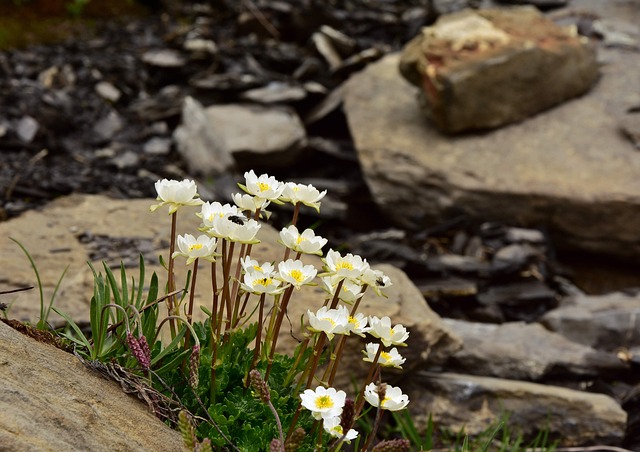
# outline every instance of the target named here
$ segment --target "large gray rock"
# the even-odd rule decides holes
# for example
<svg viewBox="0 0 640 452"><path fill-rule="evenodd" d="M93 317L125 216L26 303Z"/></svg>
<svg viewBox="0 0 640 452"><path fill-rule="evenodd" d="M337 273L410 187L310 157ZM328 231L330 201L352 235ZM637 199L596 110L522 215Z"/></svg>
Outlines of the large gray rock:
<svg viewBox="0 0 640 452"><path fill-rule="evenodd" d="M640 347L640 295L633 296L622 293L613 293L599 296L578 295L566 300L561 306L545 314L539 321L548 328L560 334L575 342L600 349L612 351L624 347Z"/></svg>
<svg viewBox="0 0 640 452"><path fill-rule="evenodd" d="M409 396L413 418L418 424L425 425L431 414L434 424L444 425L456 432L464 428L467 434L473 435L486 430L491 423L497 421L504 413L511 413L508 422L514 432L521 431L526 438L548 428L551 439L558 439L562 446L601 444L615 445L620 443L625 433L627 414L612 398L601 394L586 393L559 387L509 380L449 373L438 373L420 372L402 388Z"/></svg>
<svg viewBox="0 0 640 452"><path fill-rule="evenodd" d="M376 202L389 218L403 227L421 229L463 214L478 220L491 220L527 226L545 226L563 246L637 259L640 254L640 242L636 239L640 226L640 155L618 130L618 125L609 112L627 110L629 87L637 85L640 60L615 49L605 49L600 52L606 62L601 80L590 93L520 123L480 135L446 137L426 123L415 101L415 89L400 76L398 70L399 55L389 55L350 79L345 87L344 108L366 181Z"/></svg>
<svg viewBox="0 0 640 452"><path fill-rule="evenodd" d="M123 392L119 384L108 380L89 370L74 356L50 345L38 342L16 331L0 321L0 377L3 383L0 395L0 450L30 450L47 451L64 450L109 451L179 451L184 447L180 433L173 430L152 415L148 407L134 397Z"/></svg>
<svg viewBox="0 0 640 452"><path fill-rule="evenodd" d="M424 28L422 32L406 45L400 63L400 70L407 79L419 87L429 116L438 129L448 133L454 133L471 130L492 128L519 121L587 91L598 78L598 67L594 45L570 29L562 28L546 18L534 7L520 7L505 9L467 10L440 17L434 25Z"/></svg>
<svg viewBox="0 0 640 452"><path fill-rule="evenodd" d="M499 325L475 323L445 318L444 323L463 339L465 345L450 358L447 367L453 370L471 374L521 380L538 380L551 376L558 376L572 378L583 378L606 374L619 376L629 369L614 354L598 351L590 347L569 340L560 334L554 333L535 323L511 322Z"/></svg>
<svg viewBox="0 0 640 452"><path fill-rule="evenodd" d="M306 144L306 134L303 124L295 111L287 107L240 104L215 105L205 108L192 98L187 97L184 104L182 125L177 128L174 134L178 149L185 160L191 174L210 176L218 175L237 164L239 168L248 169L256 165L264 168L285 167L295 161Z"/></svg>

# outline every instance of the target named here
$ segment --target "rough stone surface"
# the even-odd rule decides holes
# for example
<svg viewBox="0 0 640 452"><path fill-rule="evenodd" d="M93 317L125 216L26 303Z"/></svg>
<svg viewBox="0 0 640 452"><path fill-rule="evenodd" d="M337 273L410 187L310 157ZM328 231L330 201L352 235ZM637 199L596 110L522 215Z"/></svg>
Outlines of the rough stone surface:
<svg viewBox="0 0 640 452"><path fill-rule="evenodd" d="M421 88L427 112L438 129L448 133L454 133L471 130L493 128L519 121L587 91L598 78L598 67L594 45L570 30L559 27L533 7L519 7L507 9L466 10L454 14L441 16L433 26L427 27L405 47L399 68L407 79Z"/></svg>
<svg viewBox="0 0 640 452"><path fill-rule="evenodd" d="M386 56L349 80L345 89L344 108L367 183L376 202L387 216L403 227L422 229L462 215L475 219L495 221L523 226L545 226L552 236L567 247L636 259L640 256L640 243L637 232L640 228L640 155L619 130L617 122L610 112L627 112L629 88L637 83L636 75L640 70L640 58L633 58L618 49L599 49L605 63L601 81L586 95L522 122L483 134L447 137L425 122L415 101L415 89L398 74L398 54Z"/></svg>
<svg viewBox="0 0 640 452"><path fill-rule="evenodd" d="M0 376L3 388L0 392L0 450L27 450L50 451L73 450L110 451L177 451L183 448L182 436L153 416L147 406L132 396L125 394L116 382L110 381L87 369L77 358L50 345L41 343L25 336L0 321Z"/></svg>
<svg viewBox="0 0 640 452"><path fill-rule="evenodd" d="M223 173L234 166L234 161L222 138L211 123L206 111L200 103L188 95L184 101L182 113L182 124L174 131L174 137L178 150L184 159L191 174L213 176Z"/></svg>
<svg viewBox="0 0 640 452"><path fill-rule="evenodd" d="M216 105L205 108L192 98L187 97L184 104L182 125L177 128L174 134L178 150L184 158L191 174L207 176L217 175L236 165L241 169L250 169L256 165L267 168L282 167L292 164L296 159L307 142L305 129L300 119L292 108L281 106L269 106L236 104Z"/></svg>
<svg viewBox="0 0 640 452"><path fill-rule="evenodd" d="M451 357L446 366L452 370L471 374L521 380L538 380L551 376L582 378L606 374L620 376L629 369L612 353L601 352L592 348L569 340L559 334L548 331L538 323L527 324L523 322L511 322L500 325L475 323L445 318L444 323L463 339L465 346Z"/></svg>
<svg viewBox="0 0 640 452"><path fill-rule="evenodd" d="M420 372L403 387L411 402L409 408L414 410L414 421L425 425L430 414L434 423L446 425L455 433L464 427L467 433L473 435L485 430L492 421L496 421L505 412L512 413L508 421L516 431L520 430L528 438L548 426L551 440L558 439L562 446L601 444L614 445L619 444L624 436L627 414L613 399L605 395L581 392L564 388L533 383L449 373L439 373Z"/></svg>
<svg viewBox="0 0 640 452"><path fill-rule="evenodd" d="M605 350L613 351L622 347L635 347L640 346L640 296L634 296L621 293L613 293L599 296L577 295L566 301L559 307L545 314L540 320L547 328L560 334L575 342Z"/></svg>

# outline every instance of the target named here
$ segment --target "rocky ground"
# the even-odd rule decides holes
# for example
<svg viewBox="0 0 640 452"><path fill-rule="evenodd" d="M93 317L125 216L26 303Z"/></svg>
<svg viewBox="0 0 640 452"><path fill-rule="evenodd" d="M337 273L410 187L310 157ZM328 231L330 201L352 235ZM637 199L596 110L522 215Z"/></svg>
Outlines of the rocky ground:
<svg viewBox="0 0 640 452"><path fill-rule="evenodd" d="M635 112L640 100L631 88L640 46L638 30L626 20L640 15L638 1L535 1L557 22L574 25L598 45L605 76L594 92L578 102L496 133L472 135L457 140L431 132L413 111L414 95L397 73L397 50L440 15L468 6L485 7L499 3L484 1L246 1L238 2L186 2L131 19L101 22L93 32L64 43L0 52L0 211L2 236L18 236L37 255L51 282L60 275L55 263L66 256L81 268L86 260L135 260L139 251L152 259L161 246L158 228L143 220L137 227L102 218L93 200L110 212L131 211L98 197L64 198L70 194L99 194L118 199L151 198L156 179L195 177L205 199L225 200L248 168L330 190L320 216L303 216L335 245L363 255L373 262L394 264L409 276L412 289L446 319L441 336L424 339L433 351L432 361L415 370L424 383L413 391L443 398L423 401L424 406L444 406L441 421L453 426L461 420L445 402L461 383L477 388L456 408L465 413L473 405L476 421L492 409L477 394L498 393L509 381L543 382L548 389L512 387L531 396L526 400L501 396L514 411L526 412L531 398L566 400L553 410L581 423L579 405L592 404L592 418L613 424L588 424L576 432L557 425L570 444L589 443L636 444L636 405L633 349L640 344L635 323L636 292L591 297L583 291L607 292L608 282L579 281L556 257L567 248L635 250L636 160L628 155L638 146ZM9 289L29 282L13 243L2 240L3 284ZM415 226L423 199L453 199L458 210L431 218L431 224ZM523 179L545 185L543 196L532 200L491 189L497 180L519 185ZM547 157L566 171L547 171L549 159L538 173L566 175L555 181L521 171L536 166L530 149L520 143L550 150ZM79 317L86 306L87 275L78 270L69 277L80 286L68 290L64 303L74 296L80 299ZM424 175L412 154L429 155L423 146L449 155L427 165L444 165ZM571 157L590 140L602 140L588 152L590 163L573 172ZM608 394L612 399L573 400L559 386ZM480 346L454 352L449 336ZM31 319L34 311L17 303L13 314ZM287 221L289 211L274 211L273 225ZM459 196L465 186L471 172L477 176L468 195ZM621 277L616 289L637 286L636 280ZM568 123L577 131L577 139L557 125ZM425 369L453 371L440 377L425 373ZM498 380L465 381L465 374ZM402 197L389 196L389 179ZM430 216L438 211L438 203L426 203ZM480 165L468 157L471 148L481 160ZM615 179L625 190L608 190ZM214 149L220 154L202 158L202 153ZM501 175L490 179L479 168ZM523 413L520 424L535 423ZM533 183L523 188L533 193L539 188ZM537 212L528 222L522 211ZM604 148L613 157L600 159ZM565 180L580 180L584 185L572 185ZM405 187L427 188L416 193ZM61 242L52 248L50 236ZM612 221L596 221L607 214ZM617 266L611 274L624 274ZM583 195L593 189L593 199ZM554 212L550 220L541 213ZM529 405L534 416L538 405Z"/></svg>

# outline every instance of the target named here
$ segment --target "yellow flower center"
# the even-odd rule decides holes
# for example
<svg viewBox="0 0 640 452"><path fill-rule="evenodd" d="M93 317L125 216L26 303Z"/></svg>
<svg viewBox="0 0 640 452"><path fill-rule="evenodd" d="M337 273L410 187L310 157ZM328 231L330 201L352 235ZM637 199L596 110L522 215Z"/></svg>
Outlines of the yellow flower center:
<svg viewBox="0 0 640 452"><path fill-rule="evenodd" d="M337 325L336 324L334 320L328 317L326 317L319 320L327 321L333 326Z"/></svg>
<svg viewBox="0 0 640 452"><path fill-rule="evenodd" d="M395 332L393 328L390 328L390 336L392 336L396 333Z"/></svg>
<svg viewBox="0 0 640 452"><path fill-rule="evenodd" d="M304 280L304 276L302 272L303 271L297 270L299 269L295 269L290 272L290 276L298 282L302 281Z"/></svg>
<svg viewBox="0 0 640 452"><path fill-rule="evenodd" d="M353 265L351 263L344 261L343 261L336 264L336 268L337 270L344 269L352 270L353 269Z"/></svg>
<svg viewBox="0 0 640 452"><path fill-rule="evenodd" d="M258 187L262 193L263 192L266 191L270 189L270 185L268 183L260 182L258 183Z"/></svg>
<svg viewBox="0 0 640 452"><path fill-rule="evenodd" d="M380 355L381 359L383 359L385 361L390 361L391 359L391 354L383 351Z"/></svg>
<svg viewBox="0 0 640 452"><path fill-rule="evenodd" d="M257 265L254 265L253 268L258 271L262 272L263 268L262 270L261 266Z"/></svg>
<svg viewBox="0 0 640 452"><path fill-rule="evenodd" d="M358 329L360 327L360 323L359 322L355 317L351 316L349 316L348 321L349 323L354 325L354 328Z"/></svg>
<svg viewBox="0 0 640 452"><path fill-rule="evenodd" d="M271 278L269 278L265 277L258 280L257 279L257 284L259 284L265 286L265 287L269 285L273 282Z"/></svg>
<svg viewBox="0 0 640 452"><path fill-rule="evenodd" d="M200 250L203 246L202 244L198 243L194 244L189 246L189 251L198 250Z"/></svg>
<svg viewBox="0 0 640 452"><path fill-rule="evenodd" d="M385 396L385 397L380 403L380 407L386 406L385 405L385 404L389 399L390 401L390 398Z"/></svg>
<svg viewBox="0 0 640 452"><path fill-rule="evenodd" d="M302 242L306 240L307 239L301 236L298 236L295 240L296 244L298 245Z"/></svg>
<svg viewBox="0 0 640 452"><path fill-rule="evenodd" d="M316 398L315 402L316 406L316 408L321 409L325 409L332 408L334 404L334 403L330 396L326 395L324 395Z"/></svg>

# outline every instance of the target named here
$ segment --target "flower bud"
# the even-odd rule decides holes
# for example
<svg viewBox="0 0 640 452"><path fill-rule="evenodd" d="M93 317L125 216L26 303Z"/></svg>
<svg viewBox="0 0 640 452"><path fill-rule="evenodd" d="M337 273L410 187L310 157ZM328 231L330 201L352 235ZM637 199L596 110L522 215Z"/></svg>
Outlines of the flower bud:
<svg viewBox="0 0 640 452"><path fill-rule="evenodd" d="M200 346L197 344L193 346L192 351L189 362L189 383L192 388L197 389L199 382L199 374L200 352Z"/></svg>
<svg viewBox="0 0 640 452"><path fill-rule="evenodd" d="M146 370L150 368L150 357L148 353L148 346L146 340L143 335L141 338L144 339L144 345L142 345L140 340L135 338L135 336L129 331L126 336L126 342L132 354L136 359L142 368ZM146 353L145 353L145 345L146 347Z"/></svg>
<svg viewBox="0 0 640 452"><path fill-rule="evenodd" d="M270 401L270 395L268 387L266 383L263 379L259 371L254 368L250 373L250 383L257 396L262 402L266 404Z"/></svg>
<svg viewBox="0 0 640 452"><path fill-rule="evenodd" d="M344 432L348 432L351 428L354 423L355 419L354 420L355 412L355 403L353 399L347 398L345 402L341 416L341 420L340 424Z"/></svg>

